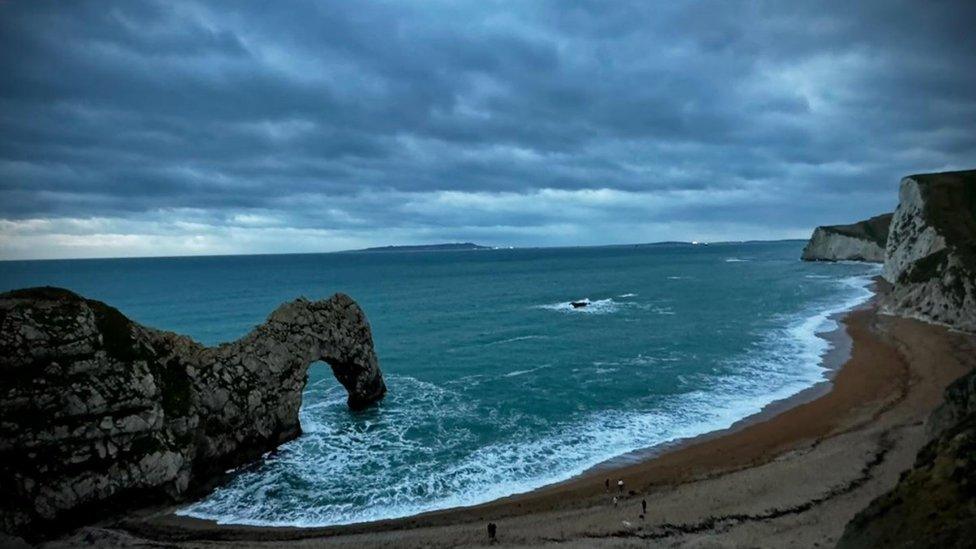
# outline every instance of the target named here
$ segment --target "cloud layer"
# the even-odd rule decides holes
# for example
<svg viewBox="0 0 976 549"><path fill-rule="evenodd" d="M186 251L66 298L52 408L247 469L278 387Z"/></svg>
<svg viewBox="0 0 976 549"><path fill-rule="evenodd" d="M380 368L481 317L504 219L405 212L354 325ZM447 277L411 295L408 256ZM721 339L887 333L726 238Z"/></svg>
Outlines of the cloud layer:
<svg viewBox="0 0 976 549"><path fill-rule="evenodd" d="M975 6L970 2L837 2L793 6L778 2L536 2L483 0L476 2L137 2L2 2L0 10L0 258L327 251L358 246L464 240L496 245L565 245L667 240L805 237L816 224L848 221L892 209L900 175L976 166Z"/></svg>

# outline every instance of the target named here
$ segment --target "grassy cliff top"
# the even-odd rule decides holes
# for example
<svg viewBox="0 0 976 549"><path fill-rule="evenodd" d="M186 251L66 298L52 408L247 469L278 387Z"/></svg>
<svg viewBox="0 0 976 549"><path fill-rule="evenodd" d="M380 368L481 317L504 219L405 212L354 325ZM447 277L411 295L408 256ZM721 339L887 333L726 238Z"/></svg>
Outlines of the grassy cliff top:
<svg viewBox="0 0 976 549"><path fill-rule="evenodd" d="M880 247L884 248L887 241L888 231L891 219L893 214L888 213L873 217L869 219L851 224L843 225L822 226L818 227L826 232L839 234L847 236L871 241L877 243Z"/></svg>
<svg viewBox="0 0 976 549"><path fill-rule="evenodd" d="M925 202L925 219L945 238L947 245L954 249L969 267L976 268L976 170L913 175L908 177L918 183Z"/></svg>

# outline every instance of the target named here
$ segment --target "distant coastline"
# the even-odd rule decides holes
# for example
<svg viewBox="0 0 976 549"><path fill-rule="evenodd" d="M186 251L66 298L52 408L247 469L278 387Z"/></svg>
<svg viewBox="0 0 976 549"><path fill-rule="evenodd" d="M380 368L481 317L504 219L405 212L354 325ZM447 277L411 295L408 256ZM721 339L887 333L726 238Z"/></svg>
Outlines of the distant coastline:
<svg viewBox="0 0 976 549"><path fill-rule="evenodd" d="M248 253L229 253L166 255L101 256L93 257L42 257L24 258L20 257L4 258L0 257L0 264L7 263L86 261L118 261L164 259L166 260L229 257L317 255L377 252L401 252L489 250L534 249L622 248L679 247L691 247L697 245L692 241L660 241L653 242L593 244L577 245L557 245L487 246L471 243L452 243L425 245L394 245L357 249L329 251L268 252ZM804 242L808 239L796 238L787 239L710 241L707 246L717 246L733 244L746 244L762 242Z"/></svg>
<svg viewBox="0 0 976 549"><path fill-rule="evenodd" d="M393 245L352 250L348 250L343 253L383 252L408 252L431 251L457 251L480 250L489 250L493 248L469 242L462 243L448 243L417 245Z"/></svg>

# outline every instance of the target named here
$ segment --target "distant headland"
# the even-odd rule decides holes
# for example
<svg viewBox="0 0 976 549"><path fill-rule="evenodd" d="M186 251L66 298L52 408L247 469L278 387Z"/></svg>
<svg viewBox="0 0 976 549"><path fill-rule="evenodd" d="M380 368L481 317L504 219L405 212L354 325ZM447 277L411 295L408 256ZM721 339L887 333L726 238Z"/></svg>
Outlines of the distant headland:
<svg viewBox="0 0 976 549"><path fill-rule="evenodd" d="M375 247L353 250L348 250L348 252L405 252L428 251L455 251L482 250L493 249L490 247L468 242L462 243L442 243L438 244L389 246Z"/></svg>

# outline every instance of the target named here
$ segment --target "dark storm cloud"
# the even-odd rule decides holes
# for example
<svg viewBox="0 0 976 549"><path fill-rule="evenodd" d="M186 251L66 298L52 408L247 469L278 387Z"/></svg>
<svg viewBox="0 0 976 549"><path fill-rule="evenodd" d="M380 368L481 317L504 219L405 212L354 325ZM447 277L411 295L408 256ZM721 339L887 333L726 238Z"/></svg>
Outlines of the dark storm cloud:
<svg viewBox="0 0 976 549"><path fill-rule="evenodd" d="M134 2L0 2L0 217L5 255L18 255L18 239L52 235L185 233L224 239L228 230L307 230L344 235L338 243L473 235L494 243L536 244L670 238L692 231L736 237L795 236L815 225L869 215L894 206L897 178L912 172L969 167L976 162L975 6L970 2L744 3L553 2ZM314 245L329 248L328 235Z"/></svg>

